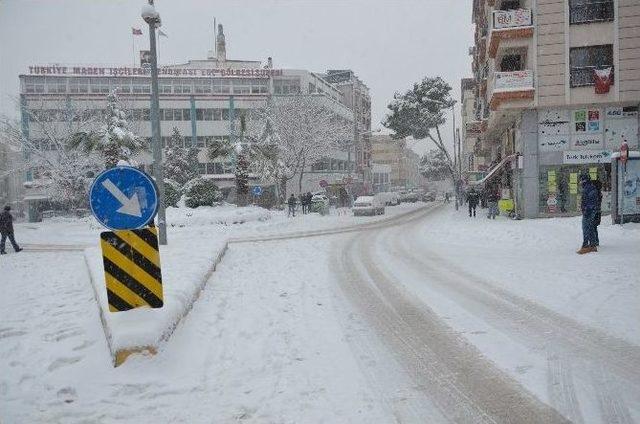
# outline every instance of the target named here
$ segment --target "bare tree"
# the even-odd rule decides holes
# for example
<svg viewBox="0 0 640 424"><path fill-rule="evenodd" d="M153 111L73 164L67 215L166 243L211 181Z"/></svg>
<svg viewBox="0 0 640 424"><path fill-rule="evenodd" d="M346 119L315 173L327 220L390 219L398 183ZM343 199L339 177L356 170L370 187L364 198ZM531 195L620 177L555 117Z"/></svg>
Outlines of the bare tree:
<svg viewBox="0 0 640 424"><path fill-rule="evenodd" d="M86 205L88 187L93 176L102 168L99 156L92 154L88 154L69 148L70 140L78 133L93 130L99 123L100 117L91 109L79 109L71 107L63 102L53 103L43 101L41 105L34 105L23 111L29 123L30 137L25 137L19 121L5 117L0 118L0 124L4 140L15 150L22 153L23 160L14 166L17 172L32 172L39 184L46 186L52 199L67 208L81 207Z"/></svg>
<svg viewBox="0 0 640 424"><path fill-rule="evenodd" d="M270 179L280 186L280 198L284 198L287 182L298 175L298 189L302 192L302 182L306 168L326 158L337 149L347 149L350 134L350 124L330 110L326 103L328 99L321 95L295 95L283 97L274 97L269 103L262 113L262 131L252 149L254 153L252 164L264 179Z"/></svg>

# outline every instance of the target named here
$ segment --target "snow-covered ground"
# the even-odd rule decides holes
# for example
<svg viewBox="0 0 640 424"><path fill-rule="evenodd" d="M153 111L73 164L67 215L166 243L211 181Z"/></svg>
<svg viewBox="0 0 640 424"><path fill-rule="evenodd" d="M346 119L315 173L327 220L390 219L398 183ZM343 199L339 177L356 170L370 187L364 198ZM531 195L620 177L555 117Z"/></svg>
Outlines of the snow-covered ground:
<svg viewBox="0 0 640 424"><path fill-rule="evenodd" d="M169 210L169 246L161 252L167 295L186 296L168 288L180 281L196 286L223 240L295 234L377 221L408 212L389 227L320 237L233 244L192 309L155 356L133 356L117 369L112 367L82 252L60 250L62 244L96 247L100 228L90 220L57 220L36 224L17 224L17 236L31 251L0 257L0 417L2 423L148 422L357 423L417 422L500 422L511 413L535 414L517 422L561 422L561 416L576 422L632 422L640 419L639 360L640 287L638 257L640 225L611 226L606 218L600 228L600 252L577 256L580 239L580 218L514 221L505 219L470 218L448 206L433 212L419 212L420 204L388 208L384 217L356 218L347 215L286 217L286 213L250 208Z"/></svg>

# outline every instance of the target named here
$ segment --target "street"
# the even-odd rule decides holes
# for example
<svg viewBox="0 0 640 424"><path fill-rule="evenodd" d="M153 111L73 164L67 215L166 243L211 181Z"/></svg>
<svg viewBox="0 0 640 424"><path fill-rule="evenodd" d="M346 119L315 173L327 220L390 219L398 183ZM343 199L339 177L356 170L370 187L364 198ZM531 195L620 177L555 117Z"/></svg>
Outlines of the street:
<svg viewBox="0 0 640 424"><path fill-rule="evenodd" d="M18 256L2 286L2 366L13 369L1 390L7 400L8 422L213 422L398 422L633 423L640 408L640 348L635 344L580 322L485 280L451 263L426 235L433 222L454 213L433 204L342 234L294 234L291 239L234 243L189 314L155 356L134 356L117 369L112 369L86 275L71 272L82 258L79 253L62 253L70 271L54 277L23 278L32 271L30 255L52 255L41 251ZM47 352L37 348L46 341ZM56 296L55 306L46 302Z"/></svg>

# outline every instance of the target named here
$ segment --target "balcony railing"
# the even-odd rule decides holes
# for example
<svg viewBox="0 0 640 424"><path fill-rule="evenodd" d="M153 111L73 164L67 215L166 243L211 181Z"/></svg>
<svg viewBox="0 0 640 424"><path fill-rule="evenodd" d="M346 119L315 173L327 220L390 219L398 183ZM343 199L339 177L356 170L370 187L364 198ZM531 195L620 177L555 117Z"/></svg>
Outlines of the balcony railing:
<svg viewBox="0 0 640 424"><path fill-rule="evenodd" d="M517 9L513 10L497 10L493 11L493 24L492 28L496 30L523 27L532 25L532 12L528 9Z"/></svg>
<svg viewBox="0 0 640 424"><path fill-rule="evenodd" d="M613 0L604 0L602 1L583 4L570 4L570 24L579 24L595 22L605 22L614 20L614 4ZM570 3L576 3L575 0Z"/></svg>
<svg viewBox="0 0 640 424"><path fill-rule="evenodd" d="M584 67L575 67L570 69L570 87L578 87L591 86L595 85L595 70L600 69L611 68L611 85L615 84L614 77L615 74L613 66L603 66L599 67L591 66Z"/></svg>

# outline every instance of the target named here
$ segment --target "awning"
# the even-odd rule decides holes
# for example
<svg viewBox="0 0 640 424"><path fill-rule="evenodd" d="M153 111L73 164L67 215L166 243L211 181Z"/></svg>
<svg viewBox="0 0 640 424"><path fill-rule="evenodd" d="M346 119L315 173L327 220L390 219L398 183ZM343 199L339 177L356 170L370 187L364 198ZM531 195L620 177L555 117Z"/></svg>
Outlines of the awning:
<svg viewBox="0 0 640 424"><path fill-rule="evenodd" d="M483 184L490 179L495 175L508 163L512 161L517 159L518 154L514 154L507 156L500 162L489 171L485 177L479 180L468 183L471 185L479 185Z"/></svg>

